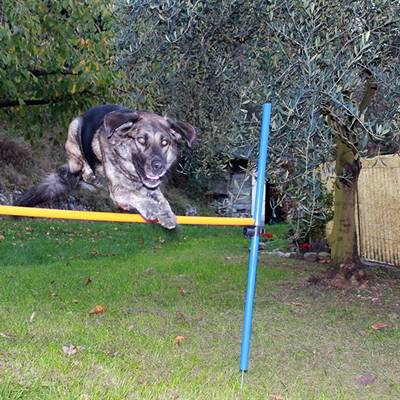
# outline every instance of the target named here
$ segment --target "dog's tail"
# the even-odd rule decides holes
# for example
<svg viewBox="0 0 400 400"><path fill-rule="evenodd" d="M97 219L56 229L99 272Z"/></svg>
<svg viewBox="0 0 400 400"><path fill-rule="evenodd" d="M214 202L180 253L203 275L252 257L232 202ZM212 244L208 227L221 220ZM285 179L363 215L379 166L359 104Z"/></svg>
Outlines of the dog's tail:
<svg viewBox="0 0 400 400"><path fill-rule="evenodd" d="M32 207L38 204L53 200L73 190L78 184L81 178L81 172L71 172L68 165L66 164L50 174L38 184L25 192L14 201L14 205L19 206L25 206Z"/></svg>

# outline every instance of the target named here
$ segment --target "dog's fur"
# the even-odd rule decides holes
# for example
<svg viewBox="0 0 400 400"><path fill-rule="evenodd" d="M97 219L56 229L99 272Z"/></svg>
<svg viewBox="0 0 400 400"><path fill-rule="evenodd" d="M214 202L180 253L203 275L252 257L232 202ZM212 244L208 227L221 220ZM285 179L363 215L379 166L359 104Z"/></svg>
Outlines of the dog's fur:
<svg viewBox="0 0 400 400"><path fill-rule="evenodd" d="M177 145L182 138L191 146L197 134L191 125L169 119L150 112L132 110L115 105L103 105L92 108L80 117L73 119L69 126L68 137L65 147L67 155L67 163L45 178L42 182L30 189L15 201L14 205L25 206L33 206L56 198L74 189L81 180L91 184L97 177L104 178L111 199L118 208L128 211L137 210L146 220L158 220L160 224L169 229L176 227L176 218L168 202L160 191L159 186L163 177L176 160L178 152Z"/></svg>

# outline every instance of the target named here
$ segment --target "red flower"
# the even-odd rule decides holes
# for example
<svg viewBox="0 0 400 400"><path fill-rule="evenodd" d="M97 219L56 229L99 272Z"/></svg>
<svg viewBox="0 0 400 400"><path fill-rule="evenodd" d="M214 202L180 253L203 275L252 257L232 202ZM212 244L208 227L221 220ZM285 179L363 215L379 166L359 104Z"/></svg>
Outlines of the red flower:
<svg viewBox="0 0 400 400"><path fill-rule="evenodd" d="M303 243L299 245L299 250L303 253L308 251L311 250L311 244L306 242L307 243Z"/></svg>
<svg viewBox="0 0 400 400"><path fill-rule="evenodd" d="M260 236L267 238L273 238L273 234L271 233L264 233Z"/></svg>

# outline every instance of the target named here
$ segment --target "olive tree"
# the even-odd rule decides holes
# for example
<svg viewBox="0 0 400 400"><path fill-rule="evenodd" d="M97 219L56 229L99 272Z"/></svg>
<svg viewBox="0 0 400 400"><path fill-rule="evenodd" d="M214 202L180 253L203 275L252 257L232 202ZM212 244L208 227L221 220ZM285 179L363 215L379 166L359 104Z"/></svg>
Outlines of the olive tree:
<svg viewBox="0 0 400 400"><path fill-rule="evenodd" d="M355 194L362 156L395 151L399 148L399 107L395 100L399 93L399 3L385 0L378 1L364 0L344 3L338 0L244 1L231 0L220 2L171 0L118 1L118 11L123 25L118 44L121 54L118 64L130 74L132 102L136 105L169 113L193 122L200 129L200 144L190 163L194 176L201 177L212 175L224 169L239 147L257 146L260 112L260 105L268 99L273 102L273 113L268 177L282 189L282 200L290 204L298 235L309 235L315 227L328 218L331 209L324 200L324 189L318 172L323 163L334 162L336 175L334 199L334 226L330 241L334 259L337 263L357 259L355 235Z"/></svg>

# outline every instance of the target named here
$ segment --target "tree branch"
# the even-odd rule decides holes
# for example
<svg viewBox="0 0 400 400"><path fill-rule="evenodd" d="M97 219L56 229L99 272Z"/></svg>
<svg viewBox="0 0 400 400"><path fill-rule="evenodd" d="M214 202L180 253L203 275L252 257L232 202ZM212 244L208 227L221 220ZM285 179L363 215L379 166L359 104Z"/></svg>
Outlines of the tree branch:
<svg viewBox="0 0 400 400"><path fill-rule="evenodd" d="M59 103L63 101L67 100L78 95L87 94L93 95L95 94L89 91L85 90L83 91L72 95L60 97L55 97L47 99L32 99L22 100L22 105L20 100L12 100L8 99L0 100L0 108L7 108L19 106L25 106L23 105L29 106L42 105L54 103Z"/></svg>
<svg viewBox="0 0 400 400"><path fill-rule="evenodd" d="M377 83L372 73L368 70L366 70L367 75L368 75L362 100L360 101L359 108L358 106L360 115L362 114L371 103L373 98L376 93L378 88Z"/></svg>
<svg viewBox="0 0 400 400"><path fill-rule="evenodd" d="M29 72L36 77L46 76L53 75L79 75L79 73L73 72L73 71L69 69L65 70L59 70L49 71L42 69L30 69Z"/></svg>

